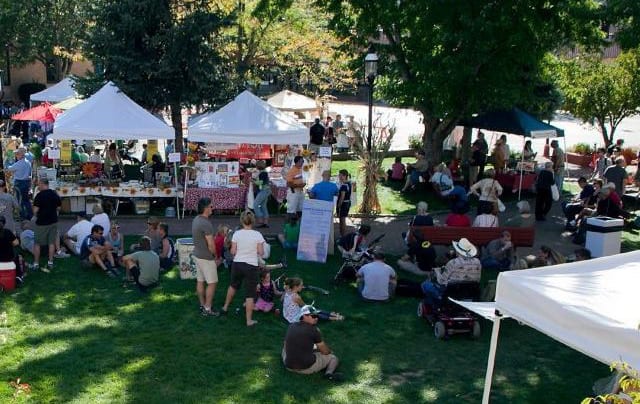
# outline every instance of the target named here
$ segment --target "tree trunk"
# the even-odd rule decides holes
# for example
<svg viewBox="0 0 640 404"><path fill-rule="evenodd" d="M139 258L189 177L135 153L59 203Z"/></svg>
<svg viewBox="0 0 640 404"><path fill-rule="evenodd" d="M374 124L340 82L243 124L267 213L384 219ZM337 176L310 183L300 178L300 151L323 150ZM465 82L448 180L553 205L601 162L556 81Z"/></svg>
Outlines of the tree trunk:
<svg viewBox="0 0 640 404"><path fill-rule="evenodd" d="M611 137L608 134L608 132L604 120L598 119L597 118L598 121L602 136L605 144L605 148L608 148L612 141Z"/></svg>
<svg viewBox="0 0 640 404"><path fill-rule="evenodd" d="M174 130L175 135L175 139L174 143L176 152L183 152L183 144L182 117L182 109L180 103L172 103L170 106L171 115L172 123Z"/></svg>

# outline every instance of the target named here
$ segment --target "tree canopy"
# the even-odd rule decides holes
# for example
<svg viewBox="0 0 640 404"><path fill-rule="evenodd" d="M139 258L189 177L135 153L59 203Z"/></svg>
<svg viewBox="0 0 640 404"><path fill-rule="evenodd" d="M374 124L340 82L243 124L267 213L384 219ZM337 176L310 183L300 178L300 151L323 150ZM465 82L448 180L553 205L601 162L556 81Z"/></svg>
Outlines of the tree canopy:
<svg viewBox="0 0 640 404"><path fill-rule="evenodd" d="M637 48L640 44L640 3L636 0L608 0L606 3L608 13L606 17L609 21L615 24L618 31L616 35L616 39L624 49Z"/></svg>
<svg viewBox="0 0 640 404"><path fill-rule="evenodd" d="M424 138L425 148L434 159L439 159L442 140L461 118L495 109L535 103L540 89L550 84L543 80L541 61L546 53L574 42L592 41L598 37L598 23L593 17L599 5L591 0L572 0L564 2L549 2L545 0L464 0L452 2L440 0L384 0L373 2L366 0L328 0L327 7L334 15L331 26L356 49L364 50L368 41L375 42L375 48L380 56L379 69L378 96L397 106L414 107L424 115L425 134Z"/></svg>
<svg viewBox="0 0 640 404"><path fill-rule="evenodd" d="M89 33L86 48L92 61L101 68L96 74L100 80L112 80L135 101L150 109L170 108L173 125L176 132L176 148L182 150L182 129L181 108L187 106L207 104L211 106L220 105L234 95L229 86L230 67L218 50L223 47L221 31L230 23L226 11L203 0L104 0L97 3L94 12L95 23Z"/></svg>
<svg viewBox="0 0 640 404"><path fill-rule="evenodd" d="M604 61L597 57L591 56L576 58L570 60L556 59L551 61L557 82L564 95L564 108L584 121L597 125L602 134L604 143L607 147L613 142L616 129L623 119L637 113L637 109L640 105L640 56L637 51L630 51L621 54L613 61Z"/></svg>
<svg viewBox="0 0 640 404"><path fill-rule="evenodd" d="M89 24L88 10L90 2L86 0L26 0L20 1L0 0L0 35L9 49L12 63L19 65L37 60L44 64L51 72L55 81L60 80L69 73L73 62L82 59L82 37Z"/></svg>

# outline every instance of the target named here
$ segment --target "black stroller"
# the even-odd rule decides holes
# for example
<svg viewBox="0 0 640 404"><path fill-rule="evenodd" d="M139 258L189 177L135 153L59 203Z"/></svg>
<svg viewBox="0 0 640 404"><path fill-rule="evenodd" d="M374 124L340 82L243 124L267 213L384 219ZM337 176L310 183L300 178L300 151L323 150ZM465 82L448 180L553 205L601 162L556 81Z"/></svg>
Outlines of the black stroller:
<svg viewBox="0 0 640 404"><path fill-rule="evenodd" d="M342 254L343 258L343 262L340 268L334 277L334 282L338 282L343 280L347 281L351 281L355 280L357 271L364 265L373 261L373 255L374 248L386 234L381 234L370 242L364 250L354 252L353 254L350 254L338 245L338 249Z"/></svg>

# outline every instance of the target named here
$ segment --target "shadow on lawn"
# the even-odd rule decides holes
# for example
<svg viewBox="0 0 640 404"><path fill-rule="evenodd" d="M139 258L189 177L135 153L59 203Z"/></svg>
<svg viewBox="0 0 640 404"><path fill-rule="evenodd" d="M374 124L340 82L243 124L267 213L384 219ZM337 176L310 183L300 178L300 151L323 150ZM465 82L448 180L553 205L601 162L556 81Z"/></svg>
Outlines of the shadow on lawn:
<svg viewBox="0 0 640 404"><path fill-rule="evenodd" d="M165 276L161 287L144 296L133 290L123 291L119 283L96 272L79 272L74 258L50 275L34 274L26 286L11 298L17 304L9 307L9 313L24 312L13 329L23 331L3 348L9 355L0 360L0 374L5 381L19 377L32 385L32 398L37 401L184 402L369 402L480 402L491 325L483 321L484 336L477 342L460 336L446 341L434 340L430 325L415 316L417 299L399 299L387 304L369 304L359 300L353 285L345 284L334 286L330 282L339 263L334 257L325 265L296 262L291 252L287 276L302 276L306 283L331 290L329 297L304 291L304 300L324 309L340 311L347 316L347 321L319 324L325 339L341 359L340 370L345 373L346 381L339 385L331 384L318 375L304 376L287 372L281 364L280 353L286 328L282 319L271 314L258 314L259 325L253 329L246 329L242 315L235 315L233 308L226 318L203 318L198 314L193 281L180 281L174 272ZM546 396L545 402L575 401L577 388L586 391L595 367L586 358L526 328L507 323L501 342L496 369L495 402L534 402ZM216 304L222 301L228 281L228 271L220 270L221 283L216 294ZM567 364L586 370L568 374Z"/></svg>

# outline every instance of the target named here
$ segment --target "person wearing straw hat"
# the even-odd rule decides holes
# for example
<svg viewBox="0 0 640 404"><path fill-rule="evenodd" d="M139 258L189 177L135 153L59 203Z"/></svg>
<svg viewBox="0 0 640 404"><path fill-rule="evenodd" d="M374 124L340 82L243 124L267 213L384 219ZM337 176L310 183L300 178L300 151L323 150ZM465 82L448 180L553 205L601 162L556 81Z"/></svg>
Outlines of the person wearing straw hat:
<svg viewBox="0 0 640 404"><path fill-rule="evenodd" d="M476 258L478 250L468 239L463 238L458 241L453 241L452 244L456 257L447 262L445 266L441 268L434 268L435 279L431 281L428 280L422 283L422 288L425 294L425 302L432 306L439 303L443 295L446 288L449 284L461 282L479 282L481 277L481 272L482 266L480 260Z"/></svg>

